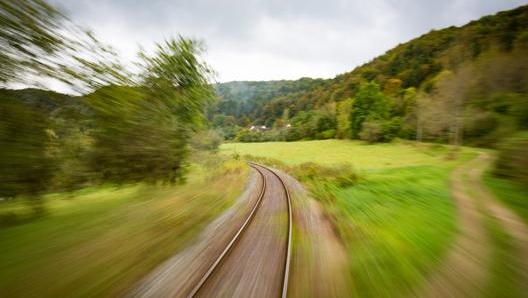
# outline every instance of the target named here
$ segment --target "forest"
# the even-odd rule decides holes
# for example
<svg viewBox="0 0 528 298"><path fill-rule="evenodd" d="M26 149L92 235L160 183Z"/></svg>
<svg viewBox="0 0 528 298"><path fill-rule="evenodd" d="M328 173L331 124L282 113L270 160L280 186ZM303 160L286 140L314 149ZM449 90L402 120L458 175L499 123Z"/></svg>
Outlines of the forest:
<svg viewBox="0 0 528 298"><path fill-rule="evenodd" d="M351 71L326 80L305 78L295 81L251 82L233 82L216 84L216 91L220 99L209 116L214 127L220 128L226 139L246 142L280 140L292 141L299 140L336 138L343 139L362 139L370 142L391 141L394 137L427 141L456 143L464 140L464 144L478 146L495 147L506 137L514 135L518 130L528 129L528 78L525 74L528 67L528 5L485 17L461 27L451 27L430 32L394 48ZM250 126L266 126L266 131L248 131Z"/></svg>
<svg viewBox="0 0 528 298"><path fill-rule="evenodd" d="M304 78L294 81L248 82L232 82L215 84L219 102L207 112L213 127L226 139L243 142L286 141L324 139L360 139L370 143L390 141L397 138L422 141L503 149L509 153L502 155L498 173L507 174L513 168L517 168L516 172L524 172L521 167L528 168L526 150L528 143L523 132L528 129L528 17L528 5L482 18L462 26L435 30L400 45L347 73L341 74L332 79L316 79Z"/></svg>

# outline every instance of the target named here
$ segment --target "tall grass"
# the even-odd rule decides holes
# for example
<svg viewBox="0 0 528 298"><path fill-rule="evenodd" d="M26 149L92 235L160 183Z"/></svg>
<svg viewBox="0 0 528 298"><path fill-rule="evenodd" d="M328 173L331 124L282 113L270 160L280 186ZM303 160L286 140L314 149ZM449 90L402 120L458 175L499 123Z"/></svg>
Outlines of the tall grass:
<svg viewBox="0 0 528 298"><path fill-rule="evenodd" d="M2 297L114 297L123 295L133 284L159 264L182 248L215 216L230 205L243 189L247 174L247 170L244 164L231 161L225 162L205 157L202 165L196 165L190 170L188 184L176 186L131 185L120 187L109 187L87 189L72 193L62 193L49 195L44 198L47 208L47 215L17 224L0 228L0 285ZM13 202L0 203L0 213L23 214L27 209L23 202Z"/></svg>
<svg viewBox="0 0 528 298"><path fill-rule="evenodd" d="M483 177L484 183L495 196L518 214L528 225L528 185L524 185L514 181L507 179L494 176L489 170Z"/></svg>
<svg viewBox="0 0 528 298"><path fill-rule="evenodd" d="M418 166L380 172L371 175L356 186L332 191L335 201L331 204L324 204L335 220L349 253L350 261L350 270L354 280L353 290L356 297L402 297L415 286L420 283L423 277L433 271L451 243L455 232L454 207L450 198L448 185L446 178L449 174L449 169L432 166Z"/></svg>

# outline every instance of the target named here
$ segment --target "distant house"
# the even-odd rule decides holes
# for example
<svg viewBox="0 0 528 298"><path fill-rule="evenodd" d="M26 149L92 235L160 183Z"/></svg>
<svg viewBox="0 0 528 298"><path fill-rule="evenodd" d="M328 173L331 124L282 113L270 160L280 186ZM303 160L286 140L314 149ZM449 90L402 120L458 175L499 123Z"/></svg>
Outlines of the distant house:
<svg viewBox="0 0 528 298"><path fill-rule="evenodd" d="M256 126L254 125L250 127L250 130L253 131L263 131L267 130L267 126L264 125L260 126Z"/></svg>

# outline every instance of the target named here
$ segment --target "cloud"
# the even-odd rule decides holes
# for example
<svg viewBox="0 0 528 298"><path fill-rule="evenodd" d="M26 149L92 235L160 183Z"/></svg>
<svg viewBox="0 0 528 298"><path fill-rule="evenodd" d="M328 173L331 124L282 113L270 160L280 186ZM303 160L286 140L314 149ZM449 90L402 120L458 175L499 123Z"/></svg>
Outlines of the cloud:
<svg viewBox="0 0 528 298"><path fill-rule="evenodd" d="M121 50L126 58L133 59L139 44L148 49L153 47L154 43L178 34L203 39L208 47L207 61L218 71L221 81L242 80L294 79L305 76L318 77L333 77L368 61L397 45L434 29L439 29L453 25L459 26L482 16L526 4L520 0L456 0L434 1L408 0L376 0L364 1L340 0L192 0L52 0L69 11L73 20L93 29L102 40Z"/></svg>

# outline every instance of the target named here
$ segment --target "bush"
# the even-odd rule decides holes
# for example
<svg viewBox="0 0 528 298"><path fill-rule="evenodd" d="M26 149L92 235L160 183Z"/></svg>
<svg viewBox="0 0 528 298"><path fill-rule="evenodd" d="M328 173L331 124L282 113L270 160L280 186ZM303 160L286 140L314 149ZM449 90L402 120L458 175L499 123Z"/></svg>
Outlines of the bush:
<svg viewBox="0 0 528 298"><path fill-rule="evenodd" d="M289 168L288 171L289 172L302 182L315 183L321 182L325 184L334 184L340 187L347 187L356 184L359 179L359 175L350 164L344 164L332 166L324 166L318 165L312 162L308 162L300 165Z"/></svg>
<svg viewBox="0 0 528 298"><path fill-rule="evenodd" d="M362 124L362 128L360 134L359 132L359 137L360 139L368 142L369 143L374 143L379 142L383 140L383 130L381 121L371 120L370 121L366 121Z"/></svg>
<svg viewBox="0 0 528 298"><path fill-rule="evenodd" d="M507 178L522 183L520 184L528 185L528 132L524 132L518 134L515 136L506 140L502 145L497 159L495 163L495 167L493 171L495 175Z"/></svg>
<svg viewBox="0 0 528 298"><path fill-rule="evenodd" d="M206 130L195 134L191 139L190 145L195 149L202 150L217 151L219 146L222 142L223 138L219 132L215 130Z"/></svg>

